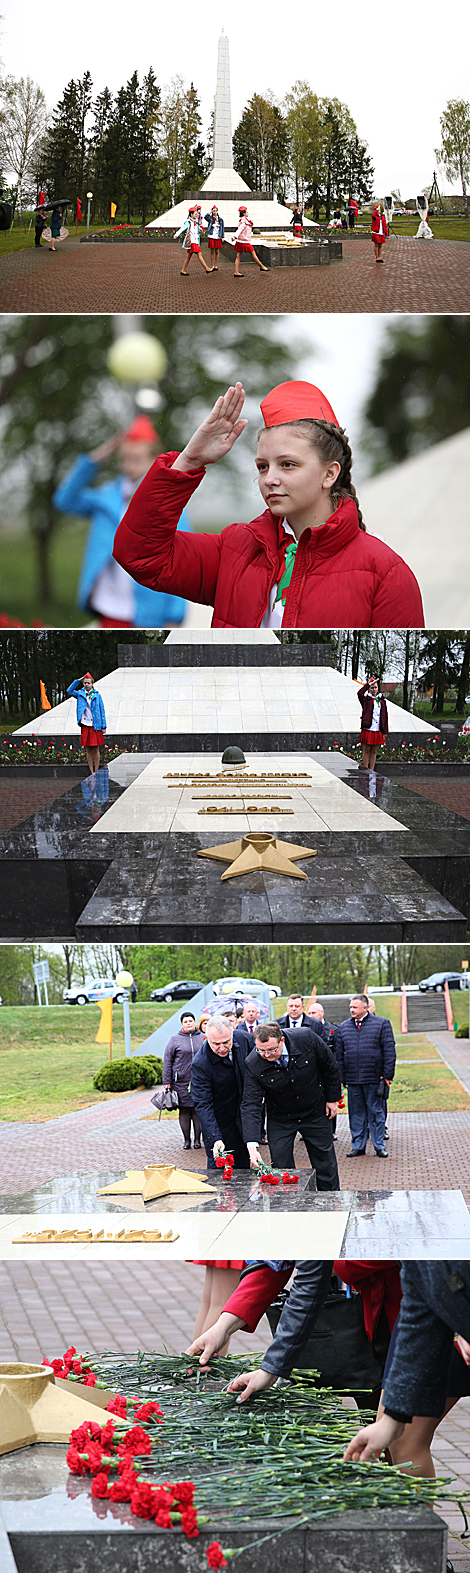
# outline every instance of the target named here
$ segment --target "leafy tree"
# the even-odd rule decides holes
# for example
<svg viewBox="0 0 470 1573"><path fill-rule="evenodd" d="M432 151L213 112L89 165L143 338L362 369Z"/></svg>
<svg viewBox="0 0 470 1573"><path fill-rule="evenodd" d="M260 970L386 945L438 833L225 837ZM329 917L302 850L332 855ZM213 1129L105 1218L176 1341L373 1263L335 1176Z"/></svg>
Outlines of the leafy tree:
<svg viewBox="0 0 470 1573"><path fill-rule="evenodd" d="M470 423L470 381L468 375L470 348L470 319L466 316L448 315L411 318L404 325L392 324L387 329L374 384L365 406L365 443L373 457L375 469L382 469L463 429Z"/></svg>
<svg viewBox="0 0 470 1573"><path fill-rule="evenodd" d="M0 406L6 416L0 455L0 475L11 480L12 471L18 478L37 557L39 598L47 603L52 593L50 559L53 536L61 520L52 501L59 478L79 452L88 451L114 432L119 421L125 420L129 408L126 395L120 395L105 369L106 354L113 337L113 321L109 315L88 316L48 316L4 317L0 323L0 345L5 369L0 381ZM283 342L275 317L237 316L180 316L146 317L145 328L162 342L168 355L168 369L159 387L163 399L158 426L164 449L179 448L200 416L201 400L209 408L225 381L242 368L248 396L260 400L272 378L281 381L295 374L299 352Z"/></svg>
<svg viewBox="0 0 470 1573"><path fill-rule="evenodd" d="M284 180L288 166L288 130L281 111L270 93L264 97L256 93L246 106L233 138L234 166L252 190L266 190L272 193Z"/></svg>
<svg viewBox="0 0 470 1573"><path fill-rule="evenodd" d="M453 99L448 102L444 111L440 118L441 136L441 147L435 150L438 163L443 168L448 179L453 181L459 179L461 184L466 216L468 216L468 193L467 186L470 176L470 103L462 99Z"/></svg>
<svg viewBox="0 0 470 1573"><path fill-rule="evenodd" d="M0 93L0 163L9 171L13 171L17 182L18 204L21 208L21 195L24 184L36 171L38 152L45 132L47 115L45 96L41 88L29 76L18 80L10 75L2 81Z"/></svg>
<svg viewBox="0 0 470 1573"><path fill-rule="evenodd" d="M53 113L51 125L43 141L39 163L38 174L50 199L58 196L83 197L92 173L90 169L90 143L87 131L87 121L92 104L92 81L90 73L86 70L81 81L70 80L60 101Z"/></svg>
<svg viewBox="0 0 470 1573"><path fill-rule="evenodd" d="M65 637L61 630L42 630L30 637L28 632L21 630L2 631L2 662L0 670L0 719L2 724L20 721L25 723L40 712L40 679L44 681L49 702L54 705L62 701L73 678L87 667L91 668L97 681L118 666L118 647L120 643L158 643L164 640L165 635L159 631L155 633L133 630L126 631L124 640L121 632L110 632L104 641L99 630L70 630Z"/></svg>
<svg viewBox="0 0 470 1573"><path fill-rule="evenodd" d="M443 712L446 691L455 681L458 676L459 666L455 645L454 636L446 630L435 632L428 632L423 637L421 651L420 680L422 686L426 688L432 685L432 695L431 714L439 714Z"/></svg>
<svg viewBox="0 0 470 1573"><path fill-rule="evenodd" d="M304 208L306 190L316 189L319 180L314 177L320 163L322 170L323 140L322 122L319 99L306 80L298 80L285 98L284 103L286 125L289 137L290 161L290 173L294 180L296 201Z"/></svg>

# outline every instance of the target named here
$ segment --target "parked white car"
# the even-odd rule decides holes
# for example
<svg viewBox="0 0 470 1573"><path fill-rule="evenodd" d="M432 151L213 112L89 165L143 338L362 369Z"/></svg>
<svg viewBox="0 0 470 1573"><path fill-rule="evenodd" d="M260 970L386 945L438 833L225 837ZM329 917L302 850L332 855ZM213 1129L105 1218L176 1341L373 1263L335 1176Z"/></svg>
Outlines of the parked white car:
<svg viewBox="0 0 470 1573"><path fill-rule="evenodd" d="M93 980L84 985L80 985L64 990L63 996L64 1003L74 1005L84 1005L90 1002L94 1003L98 1000L102 1000L108 997L112 997L115 1003L122 1003L126 992L123 988L118 986L114 978L102 980Z"/></svg>
<svg viewBox="0 0 470 1573"><path fill-rule="evenodd" d="M272 999L282 996L282 991L280 987L255 978L236 976L238 977L223 977L216 980L213 985L215 997L226 996L235 996L255 993L259 988L268 988Z"/></svg>

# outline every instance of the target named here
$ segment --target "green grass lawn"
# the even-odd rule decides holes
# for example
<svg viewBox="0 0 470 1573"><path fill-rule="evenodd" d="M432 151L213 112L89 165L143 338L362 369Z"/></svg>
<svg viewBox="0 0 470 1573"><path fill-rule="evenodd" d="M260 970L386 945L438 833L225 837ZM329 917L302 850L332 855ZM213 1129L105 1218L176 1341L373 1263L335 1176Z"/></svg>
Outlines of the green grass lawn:
<svg viewBox="0 0 470 1573"><path fill-rule="evenodd" d="M49 602L42 602L37 595L37 569L34 542L28 533L1 531L0 538L0 611L18 619L28 626L33 619L48 627L81 626L90 622L90 616L76 607L76 592L87 530L86 523L67 520L59 524L51 547L51 576L54 594Z"/></svg>
<svg viewBox="0 0 470 1573"><path fill-rule="evenodd" d="M25 249L29 249L35 245L35 236L34 223L30 229L22 227L15 222L12 233L0 233L0 258L4 255L8 255ZM70 238L75 238L75 221L70 220L67 226L69 228ZM90 225L90 231L101 231L106 226L101 222ZM78 224L78 238L87 233L86 224ZM42 240L41 249L48 249L47 241ZM58 243L62 246L66 246L67 241Z"/></svg>
<svg viewBox="0 0 470 1573"><path fill-rule="evenodd" d="M83 1007L5 1007L0 1010L0 1120L23 1120L39 1122L92 1105L114 1095L94 1092L93 1075L109 1058L108 1045L95 1042L101 1014L96 1004ZM131 1036L133 1049L173 1013L174 1007L145 1003L131 1006ZM124 1057L123 1010L117 1005L113 1013L113 1059Z"/></svg>
<svg viewBox="0 0 470 1573"><path fill-rule="evenodd" d="M436 239L470 241L470 219L435 216L429 219L430 226ZM419 220L417 214L406 218L398 218L392 221L391 234L404 235L415 235L419 224Z"/></svg>

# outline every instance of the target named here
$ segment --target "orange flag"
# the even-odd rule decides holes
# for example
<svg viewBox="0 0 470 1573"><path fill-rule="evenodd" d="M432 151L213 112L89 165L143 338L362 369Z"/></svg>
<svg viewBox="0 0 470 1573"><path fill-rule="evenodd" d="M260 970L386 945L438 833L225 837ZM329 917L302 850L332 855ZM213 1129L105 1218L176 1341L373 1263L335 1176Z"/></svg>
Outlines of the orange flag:
<svg viewBox="0 0 470 1573"><path fill-rule="evenodd" d="M310 997L308 1001L304 1012L308 1015L311 1007L316 1001L317 993L317 987L318 986L314 985Z"/></svg>
<svg viewBox="0 0 470 1573"><path fill-rule="evenodd" d="M41 679L40 681L41 706L43 711L51 710L51 705L48 699L44 682Z"/></svg>
<svg viewBox="0 0 470 1573"><path fill-rule="evenodd" d="M97 1002L101 1013L101 1018L95 1042L100 1043L108 1043L110 1047L110 1059L112 1056L112 1032L113 1010L113 999L110 997Z"/></svg>
<svg viewBox="0 0 470 1573"><path fill-rule="evenodd" d="M112 220L115 216L117 208L117 204L113 202L111 202L110 207L111 214L111 218Z"/></svg>

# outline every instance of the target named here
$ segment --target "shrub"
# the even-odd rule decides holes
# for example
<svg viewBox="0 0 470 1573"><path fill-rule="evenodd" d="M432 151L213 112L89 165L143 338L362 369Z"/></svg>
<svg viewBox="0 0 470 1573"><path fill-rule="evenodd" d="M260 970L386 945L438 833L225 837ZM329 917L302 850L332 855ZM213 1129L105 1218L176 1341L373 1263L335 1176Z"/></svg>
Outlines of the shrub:
<svg viewBox="0 0 470 1573"><path fill-rule="evenodd" d="M468 1025L461 1025L456 1029L455 1033L455 1037L460 1039L464 1038L469 1039L469 1029Z"/></svg>
<svg viewBox="0 0 470 1573"><path fill-rule="evenodd" d="M125 1058L108 1062L97 1071L93 1079L93 1086L97 1091L116 1092L130 1090L140 1086L151 1087L162 1083L163 1060L153 1055L139 1057Z"/></svg>

